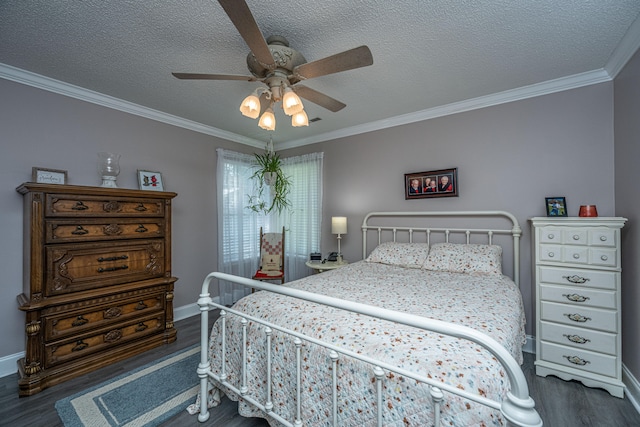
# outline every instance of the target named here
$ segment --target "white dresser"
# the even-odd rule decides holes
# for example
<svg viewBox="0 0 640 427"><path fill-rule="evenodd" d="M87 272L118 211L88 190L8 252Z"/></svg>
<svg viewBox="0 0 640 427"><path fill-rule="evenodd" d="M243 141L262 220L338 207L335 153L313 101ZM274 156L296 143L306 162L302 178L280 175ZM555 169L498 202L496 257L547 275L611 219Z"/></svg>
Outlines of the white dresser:
<svg viewBox="0 0 640 427"><path fill-rule="evenodd" d="M565 380L577 380L590 387L602 387L614 396L622 398L624 393L621 364L621 297L620 232L627 218L600 217L596 218L566 217L557 218L537 217L531 219L533 240L534 274L536 289L536 374L541 376L554 375Z"/></svg>

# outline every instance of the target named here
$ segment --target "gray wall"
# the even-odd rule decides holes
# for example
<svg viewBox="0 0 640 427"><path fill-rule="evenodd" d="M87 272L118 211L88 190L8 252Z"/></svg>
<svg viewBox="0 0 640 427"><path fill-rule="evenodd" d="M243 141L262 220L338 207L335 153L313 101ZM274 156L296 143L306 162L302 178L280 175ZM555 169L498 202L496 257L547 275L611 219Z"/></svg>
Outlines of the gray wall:
<svg viewBox="0 0 640 427"><path fill-rule="evenodd" d="M638 164L640 160L640 50L616 78L614 94L615 102L615 177L616 213L629 219L624 230L622 260L623 267L622 284L623 317L622 321L623 339L623 361L636 379L640 379L640 317L640 266L638 262L640 258L640 180L640 169Z"/></svg>
<svg viewBox="0 0 640 427"><path fill-rule="evenodd" d="M434 210L501 209L514 212L523 227L521 286L528 318L528 333L533 335L529 216L544 215L544 196L566 196L570 215L576 215L580 204L597 204L600 216L614 215L613 82L592 86L284 151L284 156L317 151L325 151L323 235L323 252L335 249L335 236L330 234L330 216L348 215L350 232L341 240L346 259L356 260L361 257L359 226L365 213L374 210ZM216 267L215 149L220 146L246 152L254 149L10 82L0 80L0 120L2 155L0 159L0 203L3 219L0 223L0 235L5 236L0 255L2 299L0 303L0 358L23 351L23 315L17 309L15 297L22 289L22 200L14 188L30 178L31 166L37 166L69 170L69 184L98 185L96 153L107 149L122 153L120 187L136 188L135 169L140 168L162 171L167 189L179 193L174 202L173 272L179 279L176 288L175 307L195 303L203 277ZM404 200L403 175L408 172L458 167L460 196L455 198Z"/></svg>

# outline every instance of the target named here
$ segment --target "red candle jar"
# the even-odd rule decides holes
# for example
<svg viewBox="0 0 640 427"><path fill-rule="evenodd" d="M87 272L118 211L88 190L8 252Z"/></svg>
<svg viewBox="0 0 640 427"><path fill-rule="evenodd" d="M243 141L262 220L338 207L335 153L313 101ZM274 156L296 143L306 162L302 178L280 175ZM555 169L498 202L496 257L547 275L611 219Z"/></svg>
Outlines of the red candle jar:
<svg viewBox="0 0 640 427"><path fill-rule="evenodd" d="M597 210L595 205L581 205L579 209L579 217L597 217L598 215Z"/></svg>

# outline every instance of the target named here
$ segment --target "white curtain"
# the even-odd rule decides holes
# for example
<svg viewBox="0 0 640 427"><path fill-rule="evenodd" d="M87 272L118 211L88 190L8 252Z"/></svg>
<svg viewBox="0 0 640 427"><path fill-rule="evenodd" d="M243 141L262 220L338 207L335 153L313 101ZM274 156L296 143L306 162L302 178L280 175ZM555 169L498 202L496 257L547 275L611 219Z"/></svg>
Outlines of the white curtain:
<svg viewBox="0 0 640 427"><path fill-rule="evenodd" d="M250 278L258 268L259 252L259 230L262 225L265 232L278 232L285 226L285 280L289 281L304 277L308 272L305 262L310 251L319 251L322 210L322 171L323 153L315 153L283 159L283 172L290 177L293 184L290 192L291 209L280 214L272 214L267 217L247 209L249 195L253 195L255 187L250 178L254 171L254 156L221 149L218 149L217 174L218 214L218 243L219 271L231 274ZM248 288L226 282L221 285L220 299L222 304L229 305L252 291Z"/></svg>

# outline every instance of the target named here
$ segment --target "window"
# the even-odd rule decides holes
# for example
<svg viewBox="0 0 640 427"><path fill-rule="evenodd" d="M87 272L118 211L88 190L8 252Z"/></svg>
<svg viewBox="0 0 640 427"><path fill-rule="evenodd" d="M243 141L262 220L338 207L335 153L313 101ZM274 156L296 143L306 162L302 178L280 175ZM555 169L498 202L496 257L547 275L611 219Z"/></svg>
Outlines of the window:
<svg viewBox="0 0 640 427"><path fill-rule="evenodd" d="M274 213L266 217L245 208L248 203L248 196L253 192L253 184L250 178L253 173L253 155L238 153L218 148L217 184L218 196L219 271L244 277L251 277L258 267L259 249L259 231L261 226L267 232L280 230L285 227L285 277L288 282L304 276L307 272L305 262L310 252L318 251L320 247L320 239L322 191L322 171L323 153L315 153L287 158L283 158L283 172L292 179L290 199L292 204L291 209L280 214ZM225 304L230 304L250 292L249 288L227 284L222 289L221 301Z"/></svg>

